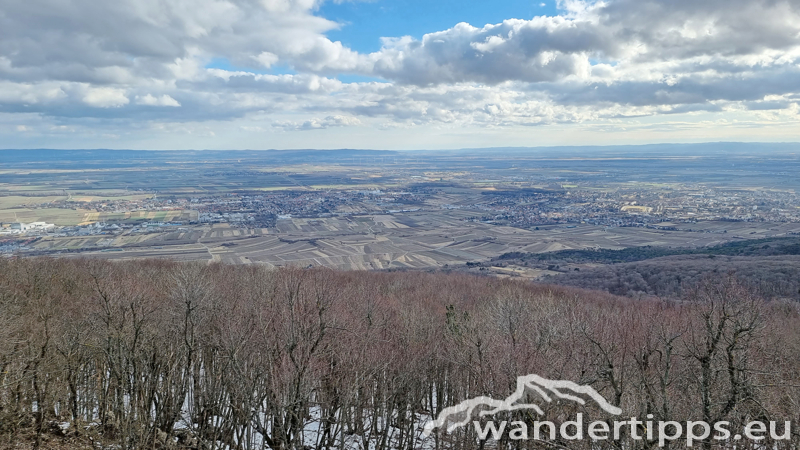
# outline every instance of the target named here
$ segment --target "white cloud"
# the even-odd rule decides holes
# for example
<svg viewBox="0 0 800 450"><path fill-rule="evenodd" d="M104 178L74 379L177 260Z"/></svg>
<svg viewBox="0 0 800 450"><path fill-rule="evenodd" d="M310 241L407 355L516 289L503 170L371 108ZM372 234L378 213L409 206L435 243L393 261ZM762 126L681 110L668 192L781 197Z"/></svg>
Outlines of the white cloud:
<svg viewBox="0 0 800 450"><path fill-rule="evenodd" d="M796 0L659 0L559 1L562 16L507 20L479 28L464 23L426 34L419 40L408 37L388 37L379 51L363 55L325 36L340 25L316 15L321 0L121 0L110 2L96 0L5 0L0 17L0 114L27 114L69 123L76 133L108 126L110 135L128 136L155 123L170 123L199 137L206 123L233 121L232 129L261 126L238 122L258 114L266 132L329 129L355 125L379 133L378 128L435 126L485 129L600 122L611 125L644 116L661 117L665 124L680 114L743 115L743 122L795 124L800 96L800 8ZM333 76L340 73L380 78L389 82L342 83ZM291 74L263 74L278 64L294 69ZM222 59L236 70L207 67Z"/></svg>
<svg viewBox="0 0 800 450"><path fill-rule="evenodd" d="M156 97L150 94L146 94L145 96L136 96L136 103L141 105L156 106L179 107L181 106L179 102L170 96L165 94L160 96L161 97Z"/></svg>
<svg viewBox="0 0 800 450"><path fill-rule="evenodd" d="M254 57L264 68L269 68L273 65L279 61L279 57L273 53L264 51L266 52L261 52L258 56Z"/></svg>
<svg viewBox="0 0 800 450"><path fill-rule="evenodd" d="M335 127L356 126L361 124L361 122L358 118L350 116L335 115L326 117L323 119L319 119L315 118L301 122L285 121L275 122L272 126L288 131L298 131L317 130Z"/></svg>
<svg viewBox="0 0 800 450"><path fill-rule="evenodd" d="M29 104L33 105L45 103L50 103L67 97L62 85L57 82L22 83L0 80L0 104Z"/></svg>
<svg viewBox="0 0 800 450"><path fill-rule="evenodd" d="M83 98L83 102L90 106L102 108L120 107L129 103L129 100L125 94L125 91L121 89L106 87L100 87L98 88L89 88Z"/></svg>
<svg viewBox="0 0 800 450"><path fill-rule="evenodd" d="M476 82L495 84L511 80L517 80L534 82L552 81L571 76L585 77L589 71L589 52L608 53L617 51L610 38L594 24L587 22L578 23L563 17L539 17L529 21L513 19L507 20L500 24L476 28L463 22L448 30L425 35L420 41L405 39L385 42L386 46L374 58L373 73L389 79L405 83L422 85L443 83Z"/></svg>
<svg viewBox="0 0 800 450"><path fill-rule="evenodd" d="M751 69L762 61L771 64L781 57L787 62L785 54L796 51L800 42L800 9L794 2L734 0L726 2L716 1L617 0L597 3L573 1L561 4L572 12L564 16L536 17L530 20L509 19L501 23L477 28L463 22L447 30L427 34L419 41L409 38L385 40L382 50L371 55L372 73L403 83L422 85L461 82L498 83L506 81L551 82L571 78L588 79L595 63L609 61L635 69L646 65L692 63L683 70L693 71L699 59L730 64L729 70Z"/></svg>

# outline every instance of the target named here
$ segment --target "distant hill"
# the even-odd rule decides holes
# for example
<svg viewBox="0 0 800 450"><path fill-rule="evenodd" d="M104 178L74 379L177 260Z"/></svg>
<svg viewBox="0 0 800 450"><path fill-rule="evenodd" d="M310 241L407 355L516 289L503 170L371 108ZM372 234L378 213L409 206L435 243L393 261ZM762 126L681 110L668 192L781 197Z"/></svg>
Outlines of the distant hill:
<svg viewBox="0 0 800 450"><path fill-rule="evenodd" d="M11 167L30 164L40 165L46 162L50 167L54 163L73 165L96 165L101 167L137 164L144 162L172 162L205 160L216 161L278 162L287 164L316 162L314 163L349 161L353 158L375 158L395 156L401 154L395 151L343 149L333 150L167 150L161 151L93 149L81 150L34 149L26 150L0 150L0 163Z"/></svg>
<svg viewBox="0 0 800 450"><path fill-rule="evenodd" d="M642 296L679 297L683 295L688 287L709 276L721 276L731 273L767 298L781 298L800 301L800 256L742 257L704 255L686 255L665 257L630 263L607 265L588 270L570 272L545 278L546 282L562 285L603 290L613 294L634 297Z"/></svg>
<svg viewBox="0 0 800 450"><path fill-rule="evenodd" d="M643 296L678 297L683 295L686 288L695 284L703 278L731 273L768 298L785 298L800 301L800 237L779 238L741 241L700 249L673 249L647 246L617 250L570 250L541 254L505 254L497 259L514 263L537 262L560 266L572 264L604 264L596 268L569 271L565 273L546 277L544 281L562 285L603 290L613 294L636 297Z"/></svg>
<svg viewBox="0 0 800 450"><path fill-rule="evenodd" d="M659 154L684 155L693 154L717 155L724 154L751 154L756 155L766 153L790 153L800 151L800 143L721 142L708 142L704 143L663 143L636 145L579 146L508 147L482 148L467 148L450 151L461 154L478 154L485 155L487 151L495 151L505 154L546 153L554 153L564 156L564 154L574 154L589 157L598 153L627 155L636 154L654 155Z"/></svg>
<svg viewBox="0 0 800 450"><path fill-rule="evenodd" d="M735 241L710 247L696 248L671 248L652 246L631 247L619 250L601 249L566 250L544 253L535 253L513 252L502 254L496 260L512 262L517 261L543 261L559 263L594 263L611 264L640 261L668 256L681 255L749 256L777 256L800 255L800 237L785 237Z"/></svg>

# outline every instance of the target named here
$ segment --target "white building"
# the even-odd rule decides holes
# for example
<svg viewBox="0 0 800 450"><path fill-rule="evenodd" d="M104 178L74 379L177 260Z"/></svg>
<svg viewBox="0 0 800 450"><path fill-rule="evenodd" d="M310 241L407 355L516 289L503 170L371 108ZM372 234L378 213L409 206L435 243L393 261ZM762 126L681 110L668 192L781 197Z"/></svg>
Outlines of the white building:
<svg viewBox="0 0 800 450"><path fill-rule="evenodd" d="M20 232L31 231L42 231L54 228L56 225L43 222L37 222L27 223L18 222L14 223L11 223L10 228L11 230Z"/></svg>

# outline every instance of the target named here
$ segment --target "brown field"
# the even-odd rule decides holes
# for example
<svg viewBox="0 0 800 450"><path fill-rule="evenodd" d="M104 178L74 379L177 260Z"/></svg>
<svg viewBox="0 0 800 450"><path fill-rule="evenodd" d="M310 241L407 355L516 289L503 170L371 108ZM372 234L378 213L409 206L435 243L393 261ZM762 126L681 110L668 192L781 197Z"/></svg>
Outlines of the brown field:
<svg viewBox="0 0 800 450"><path fill-rule="evenodd" d="M344 269L421 269L459 266L469 262L484 262L507 252L543 253L561 250L595 248L618 249L641 246L684 247L706 247L736 240L780 236L800 231L800 224L708 222L687 225L678 231L665 231L641 228L607 228L585 224L573 226L545 226L535 231L462 220L477 213L469 210L448 210L441 213L422 212L390 214L356 215L346 217L278 220L275 228L238 228L220 224L193 227L188 230L163 230L151 233L116 237L103 246L89 245L81 255L118 259L153 257L187 260L211 260L234 264L262 263L271 266L323 266ZM79 247L84 244L78 238L58 238L37 243L38 250L54 250ZM101 252L102 247L124 247L122 252ZM519 276L539 275L525 269Z"/></svg>
<svg viewBox="0 0 800 450"><path fill-rule="evenodd" d="M18 209L8 209L0 210L0 222L32 222L41 221L55 224L61 226L72 226L81 223L86 215L90 213L90 211L78 209L47 208L29 209L16 208Z"/></svg>

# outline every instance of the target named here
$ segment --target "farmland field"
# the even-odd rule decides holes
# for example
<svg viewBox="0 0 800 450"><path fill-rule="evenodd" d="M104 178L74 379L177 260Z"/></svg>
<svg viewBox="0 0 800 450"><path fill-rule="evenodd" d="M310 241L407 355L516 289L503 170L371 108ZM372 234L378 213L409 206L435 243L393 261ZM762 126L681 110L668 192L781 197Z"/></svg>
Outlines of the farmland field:
<svg viewBox="0 0 800 450"><path fill-rule="evenodd" d="M118 259L150 257L246 264L324 266L346 269L425 269L461 267L470 262L501 276L541 276L547 270L516 267L485 266L508 252L545 253L588 248L620 249L644 246L698 248L739 240L800 234L800 181L791 174L800 172L800 164L793 148L779 146L756 157L735 147L708 152L706 147L685 146L667 150L619 147L596 150L593 159L572 149L440 152L318 151L152 152L57 152L45 169L35 157L37 153L13 155L0 171L0 223L46 221L61 226L116 225L111 230L55 233L28 244L28 254L82 256Z"/></svg>
<svg viewBox="0 0 800 450"><path fill-rule="evenodd" d="M536 231L476 223L463 224L450 215L416 214L394 214L389 221L385 215L313 219L314 225L307 219L281 219L275 228L263 229L209 226L193 228L192 232L178 231L144 234L136 237L122 236L111 239L105 246L124 247L125 252L103 253L98 245L85 245L79 255L117 259L149 257L208 260L237 264L263 263L268 265L325 266L346 269L417 269L458 266L470 261L485 261L507 252L524 252L537 253L590 248L619 249L644 246L701 248L739 239L751 239L800 233L800 224L708 224L702 229L690 231L660 231L637 228L621 228L606 230L602 227L584 225L571 228L560 226L544 227ZM37 250L55 250L76 247L74 238L57 238L37 243ZM709 232L723 226L727 226L727 233ZM404 223L402 227L386 226L394 223Z"/></svg>

